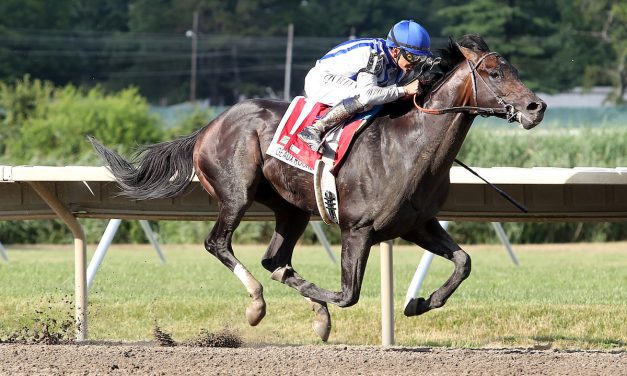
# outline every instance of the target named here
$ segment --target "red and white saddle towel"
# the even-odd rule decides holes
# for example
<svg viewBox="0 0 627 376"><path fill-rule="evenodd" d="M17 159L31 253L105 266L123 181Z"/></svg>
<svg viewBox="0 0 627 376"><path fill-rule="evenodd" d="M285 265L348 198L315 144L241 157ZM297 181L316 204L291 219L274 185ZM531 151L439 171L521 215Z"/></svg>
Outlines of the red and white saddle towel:
<svg viewBox="0 0 627 376"><path fill-rule="evenodd" d="M339 223L338 202L335 181L335 176L343 160L346 156L351 143L354 137L379 110L379 106L365 113L359 114L345 125L329 132L324 136L325 142L323 154L314 151L296 136L305 127L311 125L318 118L324 116L330 107L299 96L293 100L278 126L272 141L266 153L297 168L314 174L314 188L317 203L320 214L325 223Z"/></svg>
<svg viewBox="0 0 627 376"><path fill-rule="evenodd" d="M296 136L301 130L312 124L318 118L323 116L329 110L329 106L309 100L302 96L294 98L279 125L269 148L266 153L296 167L313 174L316 161L322 158L322 154L314 151ZM326 142L324 156L332 160L333 173L337 175L337 168L343 160L355 135L378 110L378 106L374 109L358 115L342 127L325 134Z"/></svg>

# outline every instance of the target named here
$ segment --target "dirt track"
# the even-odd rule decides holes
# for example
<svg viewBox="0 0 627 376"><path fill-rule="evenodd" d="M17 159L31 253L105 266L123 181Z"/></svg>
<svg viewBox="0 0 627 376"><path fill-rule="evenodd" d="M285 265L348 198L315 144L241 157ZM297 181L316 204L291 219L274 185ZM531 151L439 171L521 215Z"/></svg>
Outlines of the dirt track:
<svg viewBox="0 0 627 376"><path fill-rule="evenodd" d="M375 375L460 375L465 374L512 375L627 375L627 352L570 352L546 350L542 351L514 349L486 350L430 349L394 347L390 348L355 346L264 346L233 349L222 348L160 347L149 345L60 345L55 346L2 344L0 348L0 375L45 374L101 374L124 375L128 374L175 375L189 374L194 375Z"/></svg>

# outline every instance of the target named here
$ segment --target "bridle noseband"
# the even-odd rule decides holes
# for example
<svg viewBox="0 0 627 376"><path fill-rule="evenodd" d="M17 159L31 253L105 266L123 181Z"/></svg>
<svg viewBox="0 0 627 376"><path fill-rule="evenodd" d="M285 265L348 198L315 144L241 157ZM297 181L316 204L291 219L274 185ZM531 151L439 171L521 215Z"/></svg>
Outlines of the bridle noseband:
<svg viewBox="0 0 627 376"><path fill-rule="evenodd" d="M430 109L421 107L417 102L417 94L414 95L413 100L415 107L420 111L424 113L438 115L450 113L468 113L474 115L478 115L486 117L496 115L505 115L506 119L510 122L516 121L518 116L517 112L512 105L505 102L502 97L495 93L482 76L477 73L477 69L488 56L496 55L496 52L489 52L481 57L474 66L468 58L466 61L469 67L472 81L473 98L474 106L457 106L438 109ZM477 75L484 85L503 108L478 107Z"/></svg>

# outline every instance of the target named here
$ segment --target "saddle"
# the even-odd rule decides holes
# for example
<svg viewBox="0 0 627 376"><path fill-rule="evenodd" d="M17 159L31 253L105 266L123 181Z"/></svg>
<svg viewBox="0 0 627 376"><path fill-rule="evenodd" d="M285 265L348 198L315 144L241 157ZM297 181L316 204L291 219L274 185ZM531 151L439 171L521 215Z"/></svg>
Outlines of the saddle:
<svg viewBox="0 0 627 376"><path fill-rule="evenodd" d="M339 222L335 177L349 152L351 144L359 132L365 128L378 112L381 106L377 106L369 111L359 114L328 132L323 137L322 153L313 150L301 140L297 136L301 129L311 124L318 118L324 115L331 107L324 104L309 100L302 96L298 96L291 102L278 127L266 153L290 165L313 174L314 186L318 208L324 222L328 224Z"/></svg>

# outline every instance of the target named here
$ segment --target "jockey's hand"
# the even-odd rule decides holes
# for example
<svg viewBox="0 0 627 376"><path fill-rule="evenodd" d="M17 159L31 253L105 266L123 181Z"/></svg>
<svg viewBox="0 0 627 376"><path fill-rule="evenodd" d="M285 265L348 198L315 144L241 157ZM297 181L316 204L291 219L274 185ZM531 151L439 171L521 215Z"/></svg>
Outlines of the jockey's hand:
<svg viewBox="0 0 627 376"><path fill-rule="evenodd" d="M420 80L416 79L403 87L406 95L412 95L417 94L419 95L422 91L422 86L419 81Z"/></svg>

